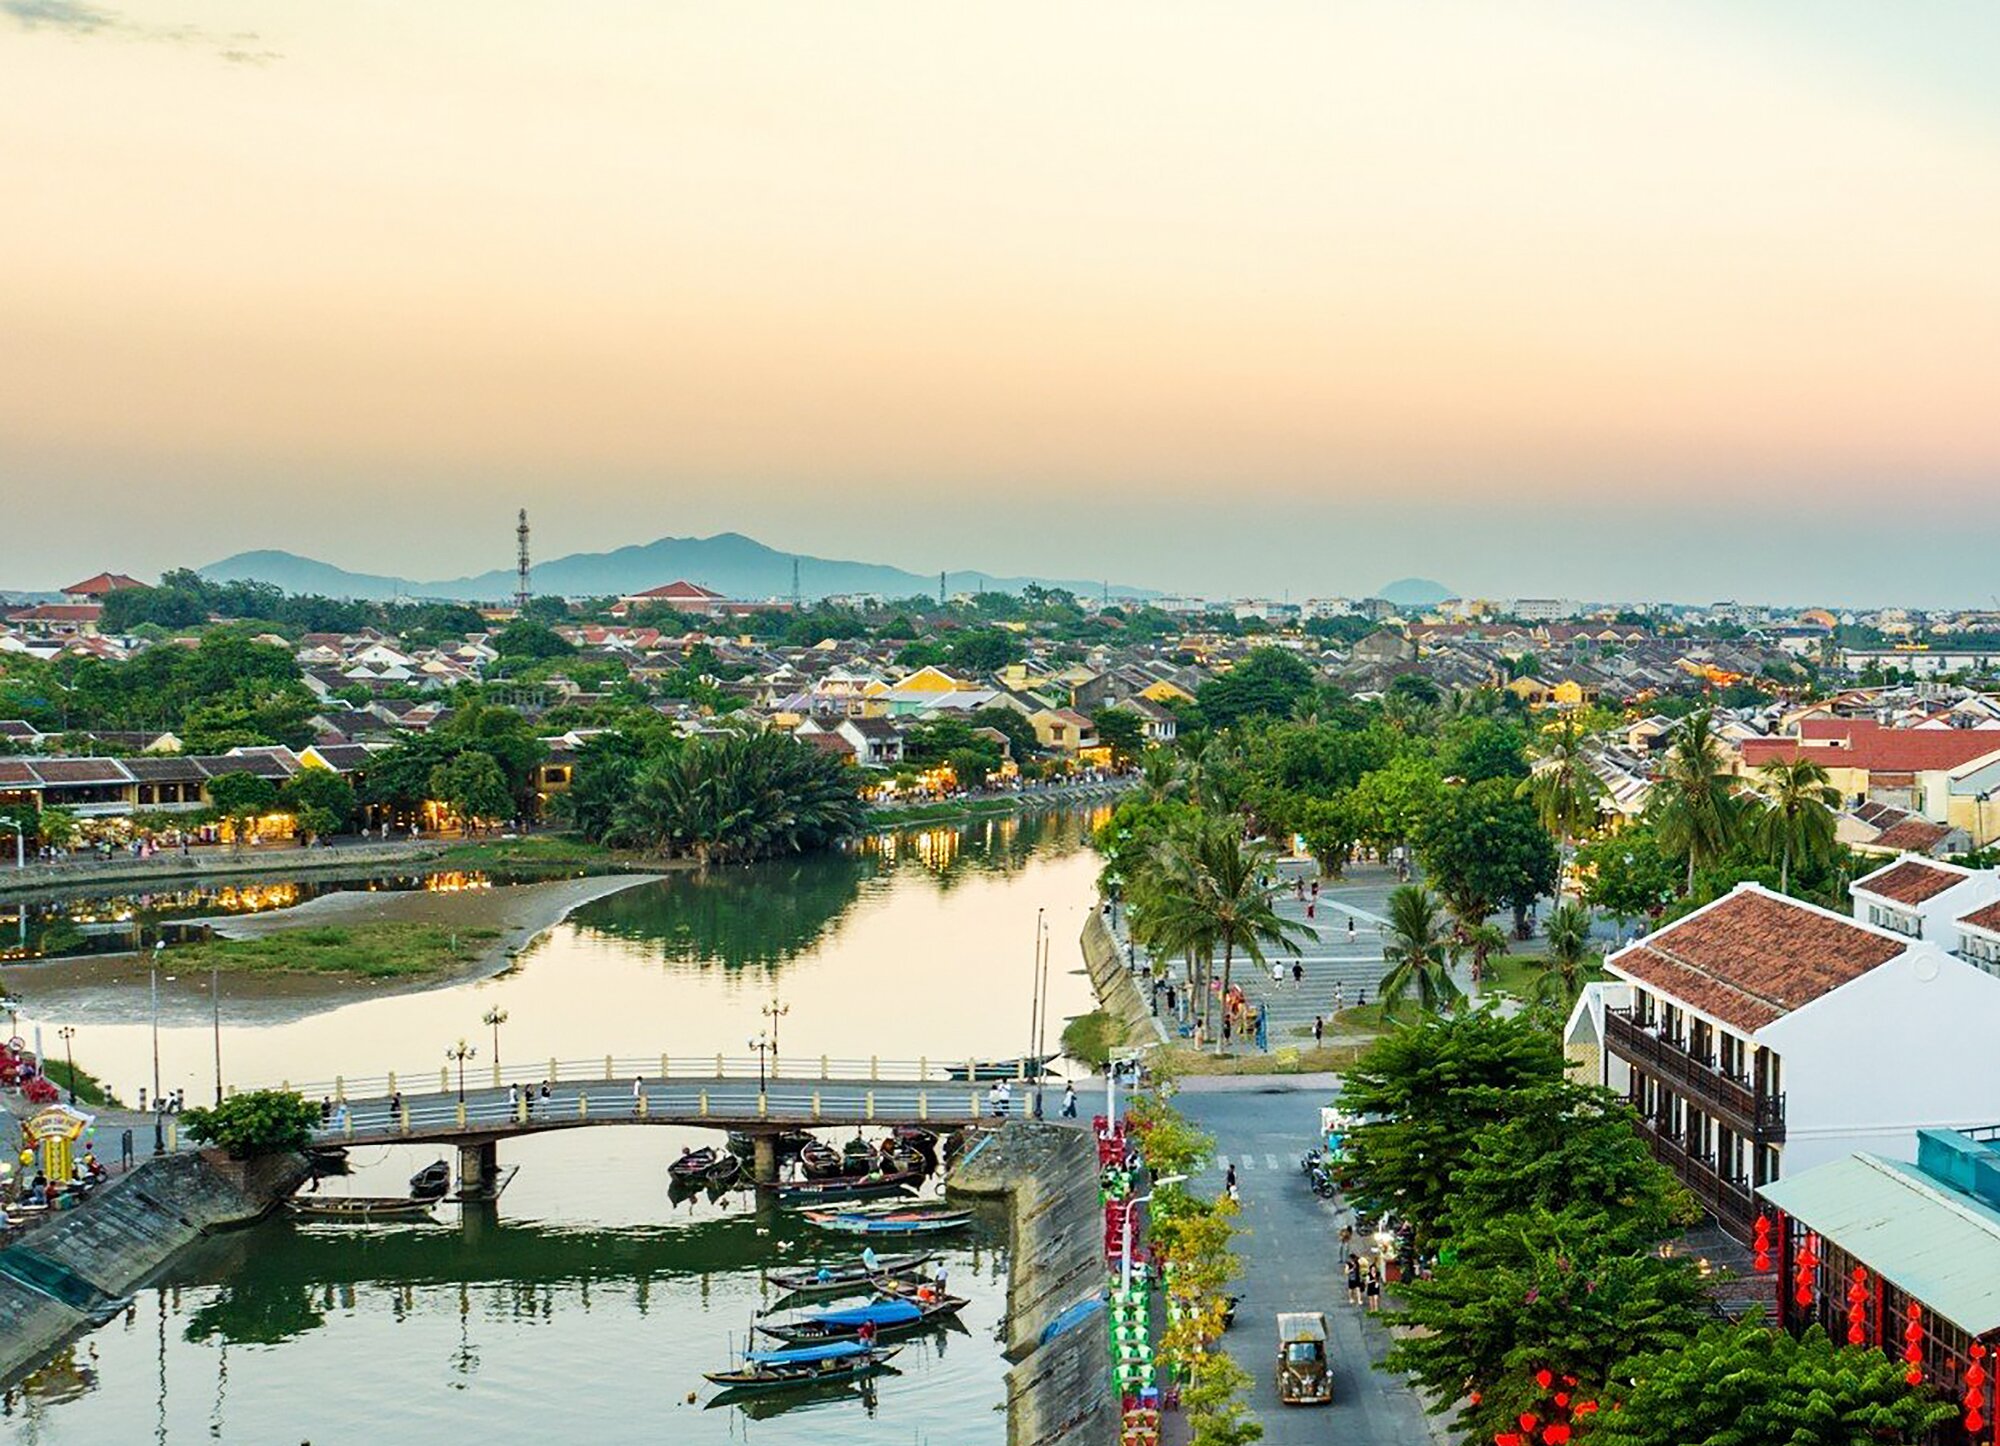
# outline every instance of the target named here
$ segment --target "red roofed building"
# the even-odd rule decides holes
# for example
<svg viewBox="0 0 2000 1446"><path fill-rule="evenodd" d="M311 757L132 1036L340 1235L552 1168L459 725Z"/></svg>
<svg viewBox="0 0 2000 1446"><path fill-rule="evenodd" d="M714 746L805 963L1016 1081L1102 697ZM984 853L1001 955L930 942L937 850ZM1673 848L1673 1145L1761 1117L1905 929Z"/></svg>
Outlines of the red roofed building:
<svg viewBox="0 0 2000 1446"><path fill-rule="evenodd" d="M677 581L636 594L621 596L611 611L612 615L623 618L647 609L671 609L680 613L713 617L738 616L759 612L790 609L788 603L735 601L711 589L685 580Z"/></svg>
<svg viewBox="0 0 2000 1446"><path fill-rule="evenodd" d="M1756 1187L1860 1149L1907 1159L1917 1128L1953 1128L1988 1121L2000 1083L2000 972L1955 950L1960 932L1931 918L1949 908L1963 914L2000 898L2000 873L1947 870L1932 878L1933 860L1902 859L1855 886L1854 919L1748 884L1606 958L1607 981L1589 986L1570 1017L1564 1039L1572 1058L1633 1104L1649 1146L1729 1233L1747 1241L1756 1213ZM1860 915L1883 905L1914 910L1932 933L1866 921Z"/></svg>
<svg viewBox="0 0 2000 1446"><path fill-rule="evenodd" d="M1765 763L1810 759L1826 770L1831 784L1852 807L1878 802L1914 813L1933 823L1964 829L1974 845L1982 847L2000 836L2000 807L1985 806L1988 800L2000 797L2000 729L1947 727L1891 728L1869 719L1811 718L1802 720L1796 738L1744 739L1738 746L1738 771L1750 776Z"/></svg>
<svg viewBox="0 0 2000 1446"><path fill-rule="evenodd" d="M144 588L147 584L126 575L104 572L62 589L63 595L75 600L95 602L116 591Z"/></svg>

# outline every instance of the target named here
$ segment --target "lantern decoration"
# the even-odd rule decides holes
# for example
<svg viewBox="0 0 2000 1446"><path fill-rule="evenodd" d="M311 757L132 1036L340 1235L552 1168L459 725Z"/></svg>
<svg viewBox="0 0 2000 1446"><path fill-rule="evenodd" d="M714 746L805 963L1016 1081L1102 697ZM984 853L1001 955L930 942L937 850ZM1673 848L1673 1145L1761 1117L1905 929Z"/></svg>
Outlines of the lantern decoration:
<svg viewBox="0 0 2000 1446"><path fill-rule="evenodd" d="M1812 1306L1816 1272L1820 1262L1816 1248L1816 1237L1809 1232L1804 1238L1795 1257L1796 1279L1794 1298L1799 1307L1808 1308Z"/></svg>
<svg viewBox="0 0 2000 1446"><path fill-rule="evenodd" d="M1868 1294L1865 1268L1857 1266L1853 1270L1850 1284L1847 1291L1847 1341L1850 1346L1862 1346L1866 1335L1865 1326L1865 1313Z"/></svg>
<svg viewBox="0 0 2000 1446"><path fill-rule="evenodd" d="M1553 1385L1554 1379L1553 1373L1545 1368L1535 1373L1535 1379L1537 1386L1544 1390L1548 1389Z"/></svg>
<svg viewBox="0 0 2000 1446"><path fill-rule="evenodd" d="M1912 1301L1907 1305L1904 1338L1906 1343L1903 1355L1910 1368L1906 1375L1906 1381L1913 1386L1922 1384L1922 1363L1924 1355L1922 1343L1924 1332L1921 1315L1922 1309L1919 1303Z"/></svg>
<svg viewBox="0 0 2000 1446"><path fill-rule="evenodd" d="M1965 1408L1964 1427L1969 1437L1977 1437L1987 1426L1983 1411L1988 1373L1982 1363L1987 1351L1983 1345L1975 1344L1970 1347L1971 1362L1964 1376L1966 1392L1963 1402Z"/></svg>
<svg viewBox="0 0 2000 1446"><path fill-rule="evenodd" d="M1494 1438L1495 1446L1527 1446L1524 1436L1519 1431L1502 1431L1495 1434Z"/></svg>
<svg viewBox="0 0 2000 1446"><path fill-rule="evenodd" d="M1753 1233L1753 1268L1760 1273L1771 1269L1772 1263L1770 1249L1771 1222L1768 1215L1761 1213L1756 1217Z"/></svg>

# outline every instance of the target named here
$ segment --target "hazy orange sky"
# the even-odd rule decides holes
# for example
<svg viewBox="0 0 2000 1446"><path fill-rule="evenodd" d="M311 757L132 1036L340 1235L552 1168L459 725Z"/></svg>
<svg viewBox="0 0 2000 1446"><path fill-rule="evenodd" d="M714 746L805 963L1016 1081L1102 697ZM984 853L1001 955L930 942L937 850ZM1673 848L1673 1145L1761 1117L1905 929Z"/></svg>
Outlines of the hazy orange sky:
<svg viewBox="0 0 2000 1446"><path fill-rule="evenodd" d="M142 575L269 545L364 570L435 578L509 564L513 508L530 508L542 556L726 528L827 557L1111 579L1209 593L1363 593L1410 572L1474 593L1986 602L2000 579L2000 9L1986 0L1621 3L975 3L481 4L0 1L0 586L49 587L107 566Z"/></svg>

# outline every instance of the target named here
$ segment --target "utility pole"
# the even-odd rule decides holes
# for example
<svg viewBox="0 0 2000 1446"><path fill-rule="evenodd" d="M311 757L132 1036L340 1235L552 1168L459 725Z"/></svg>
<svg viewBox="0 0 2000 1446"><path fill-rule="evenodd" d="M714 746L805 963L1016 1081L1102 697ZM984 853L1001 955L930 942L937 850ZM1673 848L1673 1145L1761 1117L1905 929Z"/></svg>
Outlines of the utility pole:
<svg viewBox="0 0 2000 1446"><path fill-rule="evenodd" d="M941 569L939 577L939 586L938 595L940 606L944 605L946 601L946 572Z"/></svg>
<svg viewBox="0 0 2000 1446"><path fill-rule="evenodd" d="M518 545L516 606L518 612L525 614L531 597L530 566L530 529L526 509L522 508L518 513L517 538Z"/></svg>
<svg viewBox="0 0 2000 1446"><path fill-rule="evenodd" d="M800 578L800 561L795 555L792 561L792 581L791 598L794 609L799 610L802 605L802 598Z"/></svg>

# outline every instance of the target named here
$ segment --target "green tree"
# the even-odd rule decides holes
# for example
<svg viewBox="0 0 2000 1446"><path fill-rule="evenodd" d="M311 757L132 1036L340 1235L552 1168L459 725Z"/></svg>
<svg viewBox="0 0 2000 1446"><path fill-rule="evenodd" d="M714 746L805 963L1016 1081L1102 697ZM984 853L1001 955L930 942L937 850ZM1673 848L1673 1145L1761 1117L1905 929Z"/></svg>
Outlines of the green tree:
<svg viewBox="0 0 2000 1446"><path fill-rule="evenodd" d="M248 829L252 821L275 808L279 800L279 786L270 779L245 771L234 771L212 776L206 786L209 800L218 813L231 821L234 846L240 848L245 842Z"/></svg>
<svg viewBox="0 0 2000 1446"><path fill-rule="evenodd" d="M990 706L976 710L969 714L966 721L975 728L989 728L1001 733L1008 739L1010 756L1017 764L1026 764L1039 753L1039 743L1031 726L1024 715L1012 708L1001 706Z"/></svg>
<svg viewBox="0 0 2000 1446"><path fill-rule="evenodd" d="M1619 1396L1618 1409L1600 1412L1588 1438L1605 1446L1891 1446L1922 1441L1956 1414L1953 1403L1905 1380L1906 1367L1873 1347L1835 1345L1817 1324L1798 1336L1750 1320L1710 1324L1684 1345L1628 1361L1619 1372L1636 1384Z"/></svg>
<svg viewBox="0 0 2000 1446"><path fill-rule="evenodd" d="M1652 829L1641 824L1583 846L1577 851L1576 864L1583 881L1583 898L1588 905L1612 917L1622 930L1627 920L1656 917L1674 895L1678 879L1673 864L1661 850Z"/></svg>
<svg viewBox="0 0 2000 1446"><path fill-rule="evenodd" d="M1303 800L1290 824L1299 834L1320 872L1330 878L1340 878L1361 836L1360 821L1350 798L1344 795L1332 798Z"/></svg>
<svg viewBox="0 0 2000 1446"><path fill-rule="evenodd" d="M1285 718L1291 716L1300 702L1313 694L1317 681L1311 666L1293 653L1276 647L1258 647L1223 674L1203 684L1196 695L1202 720L1211 728L1226 729L1253 717Z"/></svg>
<svg viewBox="0 0 2000 1446"><path fill-rule="evenodd" d="M1454 1424L1470 1440L1488 1441L1542 1407L1549 1393L1536 1374L1544 1371L1575 1395L1599 1401L1633 1355L1676 1349L1692 1338L1710 1309L1692 1261L1649 1254L1603 1254L1595 1247L1585 1218L1539 1211L1502 1217L1489 1227L1453 1238L1453 1258L1441 1262L1433 1277L1399 1286L1403 1327L1388 1353L1383 1368L1408 1373L1441 1414L1457 1409Z"/></svg>
<svg viewBox="0 0 2000 1446"><path fill-rule="evenodd" d="M994 673L1025 656L1025 646L1019 634L1000 629L973 629L957 635L948 646L946 660L953 669L965 674L982 677Z"/></svg>
<svg viewBox="0 0 2000 1446"><path fill-rule="evenodd" d="M1415 992L1421 1013L1440 1014L1456 1007L1464 994L1452 973L1454 940L1436 896L1421 885L1401 885L1390 894L1383 956L1388 968L1379 985L1383 1017L1391 1019L1408 995Z"/></svg>
<svg viewBox="0 0 2000 1446"><path fill-rule="evenodd" d="M603 839L611 830L618 811L629 796L636 774L647 753L640 739L621 730L598 734L588 739L577 752L571 773L570 786L557 800L558 811L573 829L590 839Z"/></svg>
<svg viewBox="0 0 2000 1446"><path fill-rule="evenodd" d="M1342 1106L1371 1120L1349 1133L1347 1144L1355 1180L1355 1197L1366 1209L1391 1212L1412 1223L1422 1239L1437 1234L1457 1191L1457 1179L1473 1152L1473 1141L1481 1126L1509 1118L1512 1101L1521 1091L1562 1080L1565 1066L1559 1039L1540 1021L1526 1015L1505 1019L1485 1010L1421 1017L1375 1040L1342 1084Z"/></svg>
<svg viewBox="0 0 2000 1446"><path fill-rule="evenodd" d="M1750 821L1749 837L1766 855L1780 860L1780 891L1790 893L1794 859L1818 865L1833 856L1836 842L1836 811L1841 801L1839 792L1831 785L1827 771L1815 761L1802 756L1787 760L1772 760L1759 767L1756 785L1758 795Z"/></svg>
<svg viewBox="0 0 2000 1446"><path fill-rule="evenodd" d="M222 1148L234 1159L304 1150L319 1122L319 1108L294 1091L259 1090L233 1095L211 1108L188 1108L181 1117L181 1128L194 1140Z"/></svg>
<svg viewBox="0 0 2000 1446"><path fill-rule="evenodd" d="M492 756L481 751L467 750L436 766L429 780L430 797L446 806L470 831L481 824L509 818L514 810L514 799L499 766Z"/></svg>
<svg viewBox="0 0 2000 1446"><path fill-rule="evenodd" d="M1115 705L1095 711L1091 717L1100 745L1110 748L1114 765L1121 769L1130 765L1145 749L1142 718L1132 710Z"/></svg>
<svg viewBox="0 0 2000 1446"><path fill-rule="evenodd" d="M1584 748L1584 738L1575 714L1566 711L1544 729L1536 750L1534 772L1520 785L1521 796L1529 800L1541 825L1557 838L1565 861L1573 843L1585 835L1596 822L1598 803L1605 793L1603 782L1592 768Z"/></svg>
<svg viewBox="0 0 2000 1446"><path fill-rule="evenodd" d="M1349 796L1361 840L1381 852L1403 844L1421 829L1426 819L1439 805L1446 791L1440 771L1431 757L1405 752L1362 777Z"/></svg>
<svg viewBox="0 0 2000 1446"><path fill-rule="evenodd" d="M781 733L731 733L690 738L670 754L650 758L636 773L630 795L616 813L607 841L695 859L703 868L716 861L748 860L821 848L855 833L865 813L845 764Z"/></svg>
<svg viewBox="0 0 2000 1446"><path fill-rule="evenodd" d="M1551 1006L1566 1014L1596 973L1590 942L1591 915L1583 906L1573 902L1562 902L1552 910L1545 924L1545 964L1531 986L1533 1000Z"/></svg>
<svg viewBox="0 0 2000 1446"><path fill-rule="evenodd" d="M1505 719L1466 714L1447 723L1439 730L1440 762L1444 772L1469 784L1496 778L1525 780L1529 773L1525 734L1519 725Z"/></svg>
<svg viewBox="0 0 2000 1446"><path fill-rule="evenodd" d="M353 815L355 801L353 787L340 775L327 768L304 766L282 785L278 792L279 804L294 814L302 829L310 836L316 838L338 832L347 826Z"/></svg>
<svg viewBox="0 0 2000 1446"><path fill-rule="evenodd" d="M1513 908L1518 929L1536 898L1554 890L1559 867L1555 842L1508 780L1497 779L1445 792L1420 825L1416 840L1417 852L1433 884L1466 926L1484 919L1503 903Z"/></svg>
<svg viewBox="0 0 2000 1446"><path fill-rule="evenodd" d="M1704 709L1688 714L1675 727L1672 744L1657 779L1649 810L1654 832L1664 853L1685 862L1685 887L1692 889L1695 871L1724 854L1739 834L1741 808L1736 793L1737 780L1728 772L1720 741L1714 731L1712 711Z"/></svg>
<svg viewBox="0 0 2000 1446"><path fill-rule="evenodd" d="M524 617L511 622L492 637L489 641L503 661L524 660L544 660L575 656L577 648L544 623Z"/></svg>

